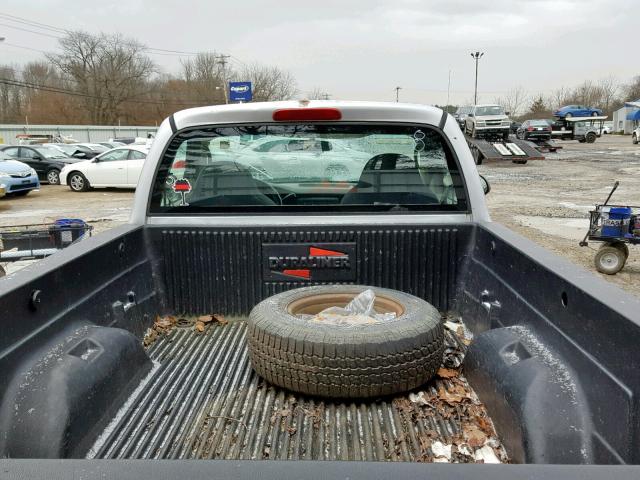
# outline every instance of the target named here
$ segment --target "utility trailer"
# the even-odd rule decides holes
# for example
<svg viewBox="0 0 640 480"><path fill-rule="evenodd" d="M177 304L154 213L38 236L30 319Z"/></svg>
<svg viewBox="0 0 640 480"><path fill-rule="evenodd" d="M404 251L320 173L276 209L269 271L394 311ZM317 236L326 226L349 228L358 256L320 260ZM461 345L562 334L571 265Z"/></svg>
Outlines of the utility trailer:
<svg viewBox="0 0 640 480"><path fill-rule="evenodd" d="M548 140L542 139L535 139L533 138L528 141L534 144L537 151L544 153L555 153L563 147L556 144L553 139Z"/></svg>
<svg viewBox="0 0 640 480"><path fill-rule="evenodd" d="M535 146L530 142L518 139L511 136L508 141L488 138L484 139L472 138L466 135L465 136L468 144L476 164L479 165L486 161L495 161L510 160L514 163L519 164L526 164L528 160L542 160L545 158Z"/></svg>
<svg viewBox="0 0 640 480"><path fill-rule="evenodd" d="M602 130L604 122L609 117L604 115L602 116L559 118L551 123L552 129L552 138L564 140L577 140L582 143L594 143Z"/></svg>

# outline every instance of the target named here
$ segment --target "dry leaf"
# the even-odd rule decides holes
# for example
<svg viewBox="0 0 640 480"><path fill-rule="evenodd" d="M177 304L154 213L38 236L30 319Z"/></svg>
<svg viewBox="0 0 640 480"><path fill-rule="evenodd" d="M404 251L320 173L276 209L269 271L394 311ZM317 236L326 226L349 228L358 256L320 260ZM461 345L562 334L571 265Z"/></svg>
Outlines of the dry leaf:
<svg viewBox="0 0 640 480"><path fill-rule="evenodd" d="M197 321L203 323L208 323L214 320L212 315L202 315L197 318Z"/></svg>
<svg viewBox="0 0 640 480"><path fill-rule="evenodd" d="M229 323L228 322L223 315L218 313L215 313L211 315L213 319L214 320L221 325L225 325Z"/></svg>
<svg viewBox="0 0 640 480"><path fill-rule="evenodd" d="M442 387L441 386L438 390L438 397L445 402L451 405L457 403L461 402L463 398L463 396L458 394L453 394L446 390Z"/></svg>
<svg viewBox="0 0 640 480"><path fill-rule="evenodd" d="M475 448L480 447L484 445L487 439L486 435L475 425L464 425L463 430L464 434L470 447Z"/></svg>
<svg viewBox="0 0 640 480"><path fill-rule="evenodd" d="M437 375L442 378L449 378L456 377L459 375L459 371L454 369L446 368L441 367L437 372Z"/></svg>
<svg viewBox="0 0 640 480"><path fill-rule="evenodd" d="M205 325L203 322L197 321L195 325L195 330L201 333L205 331Z"/></svg>
<svg viewBox="0 0 640 480"><path fill-rule="evenodd" d="M480 416L475 417L475 421L483 432L487 435L490 436L494 435L494 429L490 421L484 417Z"/></svg>
<svg viewBox="0 0 640 480"><path fill-rule="evenodd" d="M152 344L157 339L158 335L157 331L153 329L149 328L146 332L143 341L144 346L148 346Z"/></svg>

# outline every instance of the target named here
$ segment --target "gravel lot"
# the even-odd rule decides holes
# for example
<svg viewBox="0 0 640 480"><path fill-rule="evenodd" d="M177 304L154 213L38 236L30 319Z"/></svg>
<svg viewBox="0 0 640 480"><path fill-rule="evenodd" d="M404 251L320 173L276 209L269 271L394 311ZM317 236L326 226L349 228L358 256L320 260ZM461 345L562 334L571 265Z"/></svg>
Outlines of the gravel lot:
<svg viewBox="0 0 640 480"><path fill-rule="evenodd" d="M487 177L493 189L487 198L492 218L582 267L636 295L640 295L640 249L633 247L625 268L615 276L600 275L594 268L593 259L598 243L581 249L577 243L584 236L588 223L588 212L594 204L603 202L616 179L622 183L612 199L612 203L640 205L640 189L633 181L640 178L640 146L632 145L630 137L610 136L599 138L595 144L581 144L575 141L559 142L563 149L556 153L547 154L547 159L517 166L509 162L481 165L478 170ZM54 219L66 217L83 218L93 225L96 233L119 225L127 221L133 198L133 191L105 189L81 193L73 193L66 187L44 185L40 192L33 192L25 197L0 200L0 226L50 222ZM9 264L9 272L19 268L21 264Z"/></svg>

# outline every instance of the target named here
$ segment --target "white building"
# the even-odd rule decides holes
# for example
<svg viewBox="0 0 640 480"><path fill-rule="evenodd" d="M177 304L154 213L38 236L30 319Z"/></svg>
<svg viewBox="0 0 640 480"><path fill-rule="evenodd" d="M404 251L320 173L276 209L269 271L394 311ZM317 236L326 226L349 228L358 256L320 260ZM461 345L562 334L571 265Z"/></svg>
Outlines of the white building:
<svg viewBox="0 0 640 480"><path fill-rule="evenodd" d="M630 102L626 102L624 106L614 112L613 113L613 132L616 133L622 131L626 134L631 134L632 132L640 121L640 100Z"/></svg>

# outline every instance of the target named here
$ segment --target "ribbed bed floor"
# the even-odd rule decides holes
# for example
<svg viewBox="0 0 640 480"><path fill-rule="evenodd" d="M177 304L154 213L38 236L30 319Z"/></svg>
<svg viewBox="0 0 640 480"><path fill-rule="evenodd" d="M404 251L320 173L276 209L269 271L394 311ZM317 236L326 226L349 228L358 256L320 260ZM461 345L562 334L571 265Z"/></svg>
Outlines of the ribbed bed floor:
<svg viewBox="0 0 640 480"><path fill-rule="evenodd" d="M441 412L436 408L425 407L405 395L369 402L358 401L334 402L297 395L269 385L252 371L245 344L246 326L245 321L237 321L223 326L213 325L204 333L198 333L192 328L176 328L168 335L160 337L148 350L155 365L100 437L87 456L96 458L223 459L284 459L394 461L433 461L435 443L451 444L461 437L467 408L447 408ZM461 363L464 348L455 335L447 331L448 352L445 362L454 367ZM436 379L421 389L431 397L450 387L451 379ZM479 411L484 408L475 400L472 405Z"/></svg>

